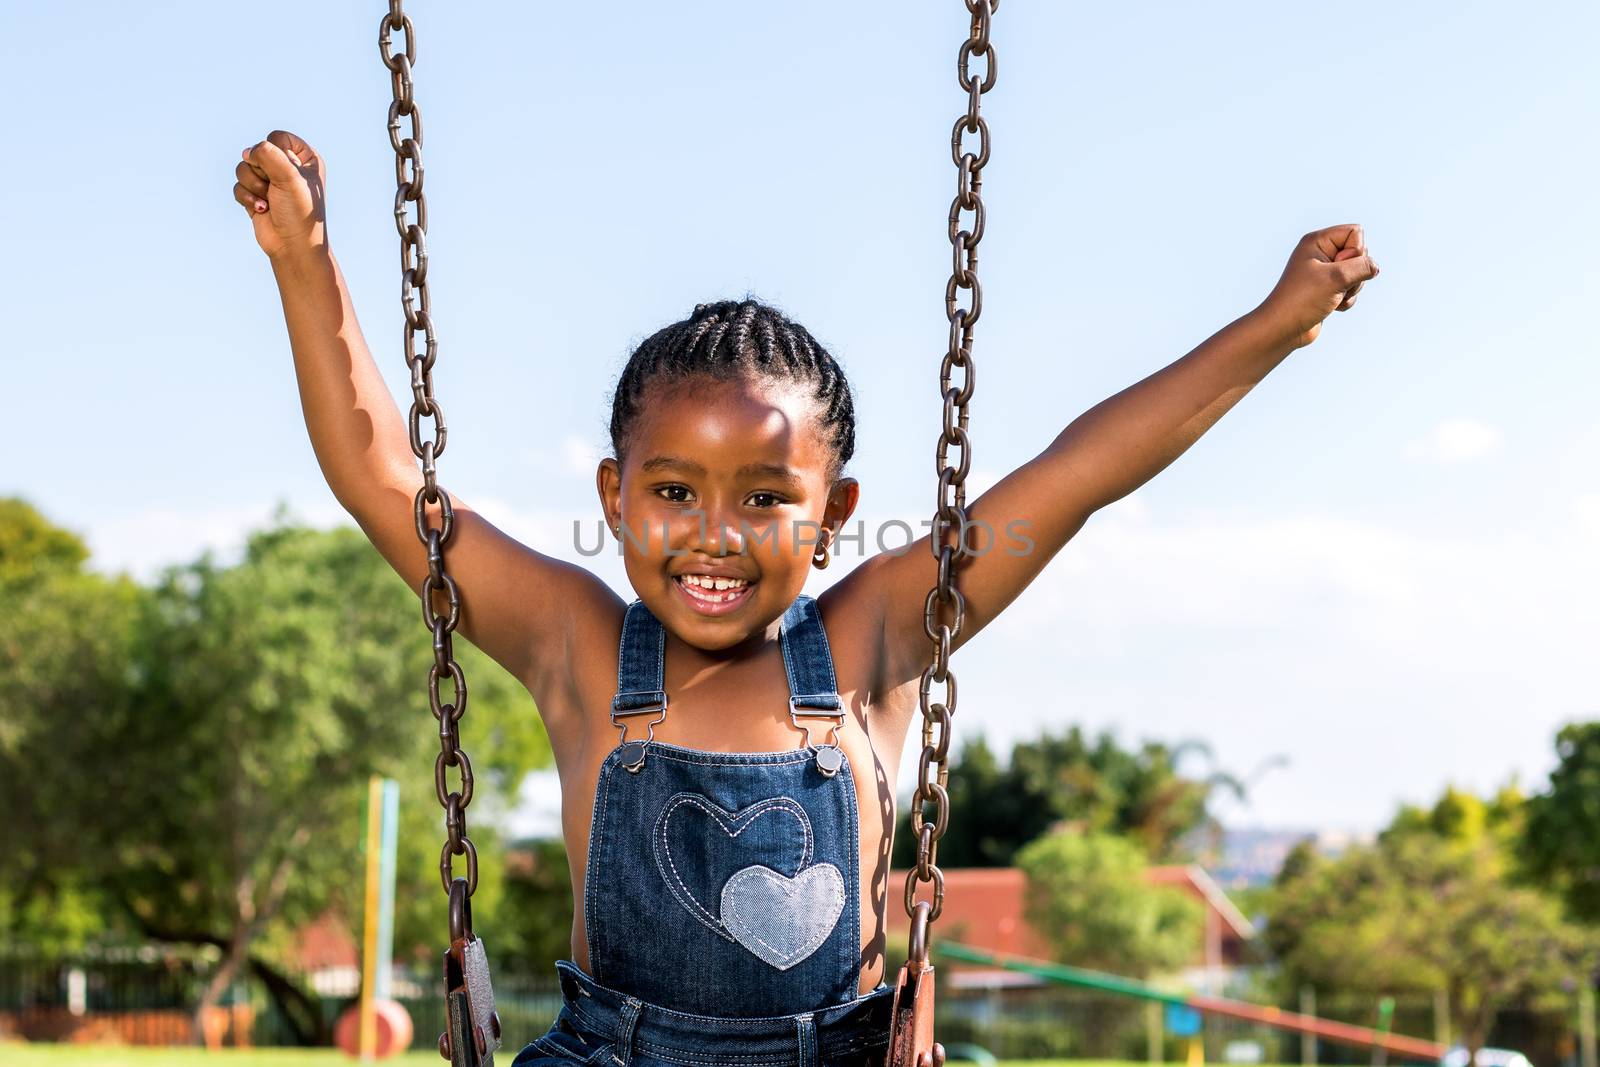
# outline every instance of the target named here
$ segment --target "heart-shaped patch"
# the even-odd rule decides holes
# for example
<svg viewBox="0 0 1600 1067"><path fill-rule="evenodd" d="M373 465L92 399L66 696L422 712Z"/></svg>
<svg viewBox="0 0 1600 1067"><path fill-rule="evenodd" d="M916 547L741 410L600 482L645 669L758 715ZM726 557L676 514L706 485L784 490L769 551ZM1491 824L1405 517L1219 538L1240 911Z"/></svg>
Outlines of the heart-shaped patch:
<svg viewBox="0 0 1600 1067"><path fill-rule="evenodd" d="M820 862L801 871L791 879L760 865L738 870L724 885L721 896L721 914L724 926L743 947L773 966L783 971L809 957L827 940L844 906L843 876L834 865Z"/></svg>
<svg viewBox="0 0 1600 1067"><path fill-rule="evenodd" d="M732 813L699 793L682 792L668 799L656 821L652 840L655 861L672 895L702 924L778 969L788 969L808 957L827 939L842 912L844 899L843 877L832 863L809 866L814 844L811 823L803 807L791 797L771 797ZM716 824L718 835L706 822Z"/></svg>

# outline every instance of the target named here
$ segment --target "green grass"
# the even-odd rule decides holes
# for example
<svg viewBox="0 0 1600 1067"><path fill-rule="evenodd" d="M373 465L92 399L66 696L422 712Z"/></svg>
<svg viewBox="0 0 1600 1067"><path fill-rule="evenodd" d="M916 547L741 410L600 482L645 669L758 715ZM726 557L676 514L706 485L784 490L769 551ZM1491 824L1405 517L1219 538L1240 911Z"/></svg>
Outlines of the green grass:
<svg viewBox="0 0 1600 1067"><path fill-rule="evenodd" d="M0 1044L0 1062L7 1067L153 1067L158 1064L190 1064L213 1063L235 1067L334 1067L358 1062L334 1050L268 1049L264 1050L208 1052L191 1048L112 1047L88 1045ZM410 1053L384 1062L405 1067L444 1066L436 1051Z"/></svg>
<svg viewBox="0 0 1600 1067"><path fill-rule="evenodd" d="M0 1062L7 1067L152 1067L157 1064L195 1064L207 1062L237 1067L334 1067L357 1062L335 1051L279 1049L206 1053L202 1050L182 1048L120 1048L62 1045L0 1044ZM1141 1064L1084 1060L1080 1061L1013 1061L1033 1067L1145 1067ZM434 1051L412 1053L383 1062L401 1067L431 1067L444 1064ZM516 1050L511 1050L500 1062L508 1064Z"/></svg>

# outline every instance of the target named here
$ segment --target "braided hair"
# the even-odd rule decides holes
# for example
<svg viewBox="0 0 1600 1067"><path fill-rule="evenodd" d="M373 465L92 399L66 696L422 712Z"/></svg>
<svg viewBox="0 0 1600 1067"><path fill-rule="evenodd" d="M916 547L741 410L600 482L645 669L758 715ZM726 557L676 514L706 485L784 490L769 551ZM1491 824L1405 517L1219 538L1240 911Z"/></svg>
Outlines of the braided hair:
<svg viewBox="0 0 1600 1067"><path fill-rule="evenodd" d="M658 379L677 381L703 376L724 382L743 379L795 382L811 386L811 395L820 406L823 439L831 444L833 456L828 469L828 485L835 484L855 449L855 413L851 391L842 368L809 332L776 309L753 298L698 304L688 318L658 330L635 348L620 375L613 398L609 432L616 459L621 465L629 442L629 434L649 385Z"/></svg>

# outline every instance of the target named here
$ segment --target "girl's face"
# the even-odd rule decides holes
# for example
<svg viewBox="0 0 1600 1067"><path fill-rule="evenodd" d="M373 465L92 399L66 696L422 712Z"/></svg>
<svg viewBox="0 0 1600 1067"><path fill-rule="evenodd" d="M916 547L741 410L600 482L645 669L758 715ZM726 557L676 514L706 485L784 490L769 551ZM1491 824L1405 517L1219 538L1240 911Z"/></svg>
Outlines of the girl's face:
<svg viewBox="0 0 1600 1067"><path fill-rule="evenodd" d="M619 526L628 579L646 606L676 637L704 651L731 650L745 642L758 644L770 639L769 629L801 592L822 530L830 541L855 508L860 488L854 479L843 478L831 488L826 479L832 452L818 419L818 405L800 385L749 380L695 380L652 383L640 408L623 469L612 458L602 460L596 479L609 527Z"/></svg>

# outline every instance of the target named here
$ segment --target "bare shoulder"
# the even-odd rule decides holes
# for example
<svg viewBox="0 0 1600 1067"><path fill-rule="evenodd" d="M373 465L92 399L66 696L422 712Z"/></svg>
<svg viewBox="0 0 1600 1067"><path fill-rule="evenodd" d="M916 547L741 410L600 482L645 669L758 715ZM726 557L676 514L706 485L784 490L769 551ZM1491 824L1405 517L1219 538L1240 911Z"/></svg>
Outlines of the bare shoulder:
<svg viewBox="0 0 1600 1067"><path fill-rule="evenodd" d="M545 607L562 618L569 643L574 646L599 619L606 619L614 615L620 619L625 604L604 580L583 566L563 560L546 557L538 568L528 568L539 573L547 602Z"/></svg>
<svg viewBox="0 0 1600 1067"><path fill-rule="evenodd" d="M551 679L555 686L544 686L544 699L557 703L545 721L553 730L552 739L560 749L564 739L573 742L577 751L595 727L591 719L595 709L607 710L615 688L619 646L627 602L593 572L583 571L585 578L580 600L568 606L568 640L563 652L564 662L552 666ZM537 702L542 693L529 687Z"/></svg>
<svg viewBox="0 0 1600 1067"><path fill-rule="evenodd" d="M580 704L572 698L574 661L595 624L621 615L621 601L601 579L582 566L544 554L508 535L459 495L451 495L452 529L443 550L451 587L434 594L435 611L449 610L451 597L458 597L458 632L528 688L552 734L570 728L563 723ZM412 589L421 589L431 570L426 547L417 535L413 503L420 484L408 481L418 473L409 469L388 480L379 479L345 496L344 503L377 549ZM429 521L439 520L436 504Z"/></svg>
<svg viewBox="0 0 1600 1067"><path fill-rule="evenodd" d="M628 603L608 585L590 572L585 572L592 584L582 605L574 607L571 617L571 638L570 655L574 666L597 667L614 682L623 623Z"/></svg>
<svg viewBox="0 0 1600 1067"><path fill-rule="evenodd" d="M882 708L885 696L884 635L882 598L871 595L870 569L877 563L875 558L863 562L838 582L817 596L818 607L828 637L841 691L863 694L873 706Z"/></svg>

